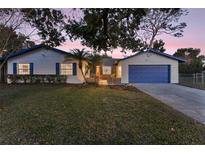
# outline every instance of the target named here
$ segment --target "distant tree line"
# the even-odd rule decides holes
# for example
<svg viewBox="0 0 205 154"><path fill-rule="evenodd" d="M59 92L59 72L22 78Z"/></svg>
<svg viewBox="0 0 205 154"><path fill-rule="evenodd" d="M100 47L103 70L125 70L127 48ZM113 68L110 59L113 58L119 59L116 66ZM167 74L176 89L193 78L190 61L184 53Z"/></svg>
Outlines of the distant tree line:
<svg viewBox="0 0 205 154"><path fill-rule="evenodd" d="M179 72L182 73L192 73L190 74L197 73L201 73L204 69L204 65L203 60L205 60L205 56L204 55L200 55L201 51L200 49L192 48L180 48L182 49L178 49L174 54L174 56L182 58L186 60L186 62L181 64L179 64Z"/></svg>

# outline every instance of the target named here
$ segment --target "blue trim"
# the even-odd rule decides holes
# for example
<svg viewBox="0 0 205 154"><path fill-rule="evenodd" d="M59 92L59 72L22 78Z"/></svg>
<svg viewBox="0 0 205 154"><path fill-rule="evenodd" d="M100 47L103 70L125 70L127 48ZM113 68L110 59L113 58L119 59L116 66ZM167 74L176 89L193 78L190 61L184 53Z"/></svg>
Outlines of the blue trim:
<svg viewBox="0 0 205 154"><path fill-rule="evenodd" d="M171 65L168 65L168 82L171 83Z"/></svg>
<svg viewBox="0 0 205 154"><path fill-rule="evenodd" d="M13 63L13 74L16 75L17 73L17 63Z"/></svg>
<svg viewBox="0 0 205 154"><path fill-rule="evenodd" d="M171 59L178 60L180 62L186 62L186 60L181 58L176 57L162 52L160 52L156 50L152 50L151 52L158 54L162 56L164 56Z"/></svg>
<svg viewBox="0 0 205 154"><path fill-rule="evenodd" d="M125 60L133 57L139 55L143 53L145 53L149 52L157 54L171 59L176 60L180 62L186 62L186 60L173 56L165 53L163 53L159 51L152 49L150 49L146 51L142 51L135 54L131 56L118 60L119 61Z"/></svg>
<svg viewBox="0 0 205 154"><path fill-rule="evenodd" d="M77 74L77 64L75 63L72 64L73 70L73 76L76 76Z"/></svg>
<svg viewBox="0 0 205 154"><path fill-rule="evenodd" d="M33 63L30 63L30 75L33 75Z"/></svg>
<svg viewBox="0 0 205 154"><path fill-rule="evenodd" d="M37 49L44 48L49 49L56 52L63 54L67 54L67 55L71 56L71 54L65 51L55 48L51 47L41 44L40 45L36 45L30 48L23 49L21 50L13 51L11 52L12 54L8 56L8 59L11 58L24 54L35 50ZM2 57L1 59L0 57L0 62L2 59L2 61L7 57Z"/></svg>
<svg viewBox="0 0 205 154"><path fill-rule="evenodd" d="M60 63L56 63L56 75L60 75Z"/></svg>

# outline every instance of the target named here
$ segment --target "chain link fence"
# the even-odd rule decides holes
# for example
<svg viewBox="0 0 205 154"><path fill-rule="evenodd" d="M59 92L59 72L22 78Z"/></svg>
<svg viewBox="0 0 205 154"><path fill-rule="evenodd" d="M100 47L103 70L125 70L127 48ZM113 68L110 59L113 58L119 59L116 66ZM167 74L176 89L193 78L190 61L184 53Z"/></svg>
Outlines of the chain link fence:
<svg viewBox="0 0 205 154"><path fill-rule="evenodd" d="M201 89L205 89L205 72L201 72L203 73L186 74L180 74L179 77L179 84L195 88Z"/></svg>

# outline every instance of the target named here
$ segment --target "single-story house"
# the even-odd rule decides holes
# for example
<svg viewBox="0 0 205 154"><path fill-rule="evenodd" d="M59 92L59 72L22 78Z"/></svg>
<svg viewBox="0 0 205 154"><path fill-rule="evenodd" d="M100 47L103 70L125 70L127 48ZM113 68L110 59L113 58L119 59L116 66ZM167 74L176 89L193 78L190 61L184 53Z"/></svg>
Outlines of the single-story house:
<svg viewBox="0 0 205 154"><path fill-rule="evenodd" d="M121 83L178 83L179 79L178 78L178 66L180 62L185 62L184 60L170 55L152 50L149 50L144 52L140 52L131 56L121 59L103 58L101 65L96 66L95 74L99 79L116 81L116 79ZM72 57L70 53L54 48L42 45L37 45L31 48L21 50L15 52L8 57L7 64L7 75L19 75L23 76L40 75L51 75L66 76L66 83L83 83L84 79L80 70L78 66L78 61ZM83 70L85 73L87 63L85 60L83 63ZM90 72L86 70L86 78L90 78ZM11 82L8 77L7 82L9 83Z"/></svg>
<svg viewBox="0 0 205 154"><path fill-rule="evenodd" d="M7 74L8 76L15 75L25 76L38 75L46 75L50 76L55 75L61 76L66 76L66 83L83 83L84 79L80 70L78 66L78 60L74 59L71 55L71 54L65 51L50 47L43 45L36 45L34 47L17 51L12 53L8 58L7 61ZM84 72L87 64L87 61L83 61L83 70ZM8 77L7 82L7 83L11 83L10 79ZM87 73L85 77L89 77L89 73Z"/></svg>

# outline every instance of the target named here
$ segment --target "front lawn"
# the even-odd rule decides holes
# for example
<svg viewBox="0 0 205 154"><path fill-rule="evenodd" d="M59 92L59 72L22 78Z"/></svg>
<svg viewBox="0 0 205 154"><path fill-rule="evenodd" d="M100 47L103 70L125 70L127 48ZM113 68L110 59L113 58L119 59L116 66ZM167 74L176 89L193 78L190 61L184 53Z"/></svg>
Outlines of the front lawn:
<svg viewBox="0 0 205 154"><path fill-rule="evenodd" d="M205 144L205 128L204 126L165 105L157 100L137 90L133 89L129 90L120 88L96 87L92 86L87 87L59 85L13 85L0 87L0 144Z"/></svg>

